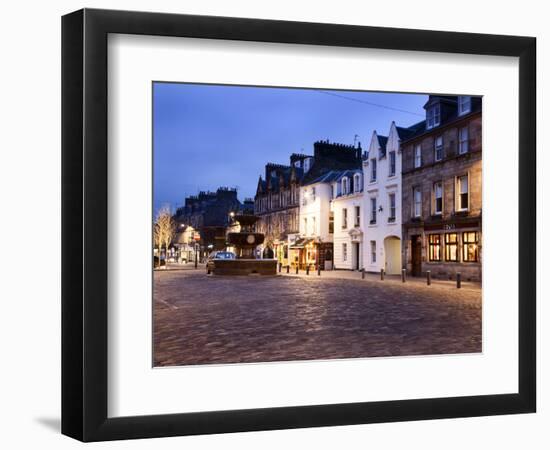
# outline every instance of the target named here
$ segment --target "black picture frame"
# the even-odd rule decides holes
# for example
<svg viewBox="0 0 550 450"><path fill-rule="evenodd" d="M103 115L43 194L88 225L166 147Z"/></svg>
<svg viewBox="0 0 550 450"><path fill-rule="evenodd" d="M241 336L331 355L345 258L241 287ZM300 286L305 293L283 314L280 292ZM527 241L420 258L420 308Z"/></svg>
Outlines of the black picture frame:
<svg viewBox="0 0 550 450"><path fill-rule="evenodd" d="M62 17L62 433L83 441L92 441L261 430L449 418L535 412L536 400L536 38L527 37L432 31L218 17L84 9ZM519 57L519 287L518 296L519 318L519 384L517 393L460 397L287 407L107 418L107 266L107 197L107 37L109 33L184 37L384 49L510 56Z"/></svg>

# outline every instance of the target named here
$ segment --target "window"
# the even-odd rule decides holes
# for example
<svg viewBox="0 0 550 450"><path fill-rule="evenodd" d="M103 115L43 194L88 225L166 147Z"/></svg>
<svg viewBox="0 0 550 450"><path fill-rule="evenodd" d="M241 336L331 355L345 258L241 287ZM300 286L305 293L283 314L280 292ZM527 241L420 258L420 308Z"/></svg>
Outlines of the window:
<svg viewBox="0 0 550 450"><path fill-rule="evenodd" d="M414 147L414 167L417 168L421 167L422 162L421 155L421 146L422 145L418 144Z"/></svg>
<svg viewBox="0 0 550 450"><path fill-rule="evenodd" d="M388 222L395 222L396 216L396 194L394 193L390 193L389 196L389 213Z"/></svg>
<svg viewBox="0 0 550 450"><path fill-rule="evenodd" d="M471 109L471 97L469 96L459 96L458 99L458 114L461 115L468 113Z"/></svg>
<svg viewBox="0 0 550 450"><path fill-rule="evenodd" d="M459 134L459 154L464 154L468 152L469 148L469 132L467 127L464 127L460 129Z"/></svg>
<svg viewBox="0 0 550 450"><path fill-rule="evenodd" d="M371 256L371 263L376 263L376 241L372 240L371 242L370 240Z"/></svg>
<svg viewBox="0 0 550 450"><path fill-rule="evenodd" d="M360 225L360 206L355 206L355 220L354 225L355 227L359 227Z"/></svg>
<svg viewBox="0 0 550 450"><path fill-rule="evenodd" d="M395 151L391 151L390 153L389 151L389 171L388 175L390 176L394 176L396 172L396 155Z"/></svg>
<svg viewBox="0 0 550 450"><path fill-rule="evenodd" d="M345 176L342 180L342 195L344 195L348 194L348 178L346 177Z"/></svg>
<svg viewBox="0 0 550 450"><path fill-rule="evenodd" d="M342 229L346 229L347 227L347 210L348 209L344 208L342 210Z"/></svg>
<svg viewBox="0 0 550 450"><path fill-rule="evenodd" d="M427 110L427 128L430 129L439 125L440 123L440 105L438 104L433 106Z"/></svg>
<svg viewBox="0 0 550 450"><path fill-rule="evenodd" d="M317 188L313 187L311 189L311 197L312 201L315 201L316 195L316 189Z"/></svg>
<svg viewBox="0 0 550 450"><path fill-rule="evenodd" d="M371 165L370 180L371 182L375 182L377 178L377 161L374 157L372 160L371 158Z"/></svg>
<svg viewBox="0 0 550 450"><path fill-rule="evenodd" d="M433 211L435 215L441 215L443 210L443 185L441 181L439 182L434 183L433 190L433 196L434 200L433 207Z"/></svg>
<svg viewBox="0 0 550 450"><path fill-rule="evenodd" d="M441 261L441 236L438 234L430 234L428 238L429 240L429 261Z"/></svg>
<svg viewBox="0 0 550 450"><path fill-rule="evenodd" d="M444 137L440 136L435 139L435 161L441 161L443 158L443 138Z"/></svg>
<svg viewBox="0 0 550 450"><path fill-rule="evenodd" d="M371 207L370 224L376 224L377 208L377 199L374 197L370 199Z"/></svg>
<svg viewBox="0 0 550 450"><path fill-rule="evenodd" d="M347 243L343 243L342 246L342 259L343 261L347 261Z"/></svg>
<svg viewBox="0 0 550 450"><path fill-rule="evenodd" d="M360 192L362 187L361 184L361 178L360 174L355 174L354 177L354 192Z"/></svg>
<svg viewBox="0 0 550 450"><path fill-rule="evenodd" d="M421 191L419 187L415 187L414 189L413 187L413 217L419 217L421 216L422 208L422 198Z"/></svg>
<svg viewBox="0 0 550 450"><path fill-rule="evenodd" d="M446 233L445 236L445 261L458 262L458 233Z"/></svg>
<svg viewBox="0 0 550 450"><path fill-rule="evenodd" d="M329 234L333 234L334 232L334 214L333 212L329 212Z"/></svg>
<svg viewBox="0 0 550 450"><path fill-rule="evenodd" d="M316 217L313 217L312 220L312 229L311 234L314 235L316 234Z"/></svg>
<svg viewBox="0 0 550 450"><path fill-rule="evenodd" d="M332 183L331 186L331 198L335 198L335 187Z"/></svg>
<svg viewBox="0 0 550 450"><path fill-rule="evenodd" d="M479 236L478 232L464 232L462 235L462 247L463 251L462 254L462 258L464 262L478 262L479 258L478 243Z"/></svg>
<svg viewBox="0 0 550 450"><path fill-rule="evenodd" d="M464 175L457 178L458 202L458 211L463 211L468 210L469 206L469 197L468 180L468 176Z"/></svg>

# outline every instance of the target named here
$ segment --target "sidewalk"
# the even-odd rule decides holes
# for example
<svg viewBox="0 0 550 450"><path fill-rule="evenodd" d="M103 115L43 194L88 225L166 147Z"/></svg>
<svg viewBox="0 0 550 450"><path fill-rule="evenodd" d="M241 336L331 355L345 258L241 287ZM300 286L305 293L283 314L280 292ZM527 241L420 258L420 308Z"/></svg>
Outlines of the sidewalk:
<svg viewBox="0 0 550 450"><path fill-rule="evenodd" d="M290 277L317 278L344 279L357 280L367 282L387 283L407 285L420 285L427 286L427 282L426 277L414 277L407 275L405 283L403 283L400 275L384 275L384 280L382 281L379 273L373 273L365 272L363 280L361 271L341 270L337 270L321 271L319 276L316 270L311 270L307 276L305 270L300 270L298 276L292 267L287 275L285 266L279 274L280 275ZM456 284L456 280L444 280L431 278L431 285L433 286L457 289ZM472 282L462 281L460 289L481 290L481 282Z"/></svg>

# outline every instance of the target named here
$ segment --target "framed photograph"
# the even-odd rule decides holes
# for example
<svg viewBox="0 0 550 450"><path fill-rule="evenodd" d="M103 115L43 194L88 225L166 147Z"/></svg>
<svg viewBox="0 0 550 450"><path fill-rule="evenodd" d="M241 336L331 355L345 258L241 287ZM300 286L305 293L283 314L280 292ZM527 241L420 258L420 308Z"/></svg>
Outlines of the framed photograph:
<svg viewBox="0 0 550 450"><path fill-rule="evenodd" d="M62 433L83 441L93 441L536 412L536 273L535 38L248 19L83 9L62 17L62 289Z"/></svg>

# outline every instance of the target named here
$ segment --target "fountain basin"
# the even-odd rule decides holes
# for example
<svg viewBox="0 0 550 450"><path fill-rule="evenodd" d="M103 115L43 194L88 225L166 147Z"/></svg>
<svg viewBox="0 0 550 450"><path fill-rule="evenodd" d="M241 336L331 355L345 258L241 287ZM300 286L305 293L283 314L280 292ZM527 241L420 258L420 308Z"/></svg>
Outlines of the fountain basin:
<svg viewBox="0 0 550 450"><path fill-rule="evenodd" d="M213 266L211 270L214 275L249 275L253 274L264 275L276 275L277 271L277 261L269 259L262 260L258 259L245 259L223 260L212 260Z"/></svg>

